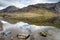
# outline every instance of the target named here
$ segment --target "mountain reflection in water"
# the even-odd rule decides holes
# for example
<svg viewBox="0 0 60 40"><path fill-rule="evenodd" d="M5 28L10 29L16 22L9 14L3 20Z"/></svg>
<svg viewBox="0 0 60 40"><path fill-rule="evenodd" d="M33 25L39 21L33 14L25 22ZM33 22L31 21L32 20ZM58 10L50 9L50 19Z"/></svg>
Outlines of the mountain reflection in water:
<svg viewBox="0 0 60 40"><path fill-rule="evenodd" d="M40 40L41 39L41 35L38 33L42 32L46 32L47 33L47 37L46 40L50 40L48 39L55 40L60 40L59 36L60 38L60 29L56 28L52 26L39 26L33 25L26 23L22 22L18 22L14 24L9 23L5 21L1 21L3 24L3 30L7 35L8 32L12 32L13 34L12 35L14 36L20 33L21 34L31 35L30 38L30 40ZM33 37L36 39L32 39ZM40 35L40 36L39 37L39 35ZM51 35L52 35L52 36L51 37ZM54 37L54 38L53 39L53 37ZM31 38L31 37L32 37L32 38Z"/></svg>

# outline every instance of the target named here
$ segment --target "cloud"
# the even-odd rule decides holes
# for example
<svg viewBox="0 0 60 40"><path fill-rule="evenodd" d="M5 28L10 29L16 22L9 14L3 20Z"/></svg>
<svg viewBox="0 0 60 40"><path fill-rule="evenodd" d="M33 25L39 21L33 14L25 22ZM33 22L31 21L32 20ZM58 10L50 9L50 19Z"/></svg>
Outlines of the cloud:
<svg viewBox="0 0 60 40"><path fill-rule="evenodd" d="M20 8L26 7L28 5L25 5L19 2L15 2L10 4Z"/></svg>
<svg viewBox="0 0 60 40"><path fill-rule="evenodd" d="M6 8L4 7L0 7L0 10Z"/></svg>
<svg viewBox="0 0 60 40"><path fill-rule="evenodd" d="M59 1L60 0L27 0L29 1L33 4L40 3L55 3Z"/></svg>
<svg viewBox="0 0 60 40"><path fill-rule="evenodd" d="M8 6L13 5L17 7L22 8L32 4L41 3L54 3L60 1L58 0L0 0L0 9L2 9Z"/></svg>

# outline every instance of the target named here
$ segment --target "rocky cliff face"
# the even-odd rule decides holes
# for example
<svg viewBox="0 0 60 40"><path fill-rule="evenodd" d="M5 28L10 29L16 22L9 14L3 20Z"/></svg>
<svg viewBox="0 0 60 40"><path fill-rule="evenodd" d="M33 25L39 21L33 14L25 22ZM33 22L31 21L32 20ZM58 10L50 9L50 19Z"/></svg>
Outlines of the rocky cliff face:
<svg viewBox="0 0 60 40"><path fill-rule="evenodd" d="M60 3L57 3L55 9L56 11L60 13Z"/></svg>

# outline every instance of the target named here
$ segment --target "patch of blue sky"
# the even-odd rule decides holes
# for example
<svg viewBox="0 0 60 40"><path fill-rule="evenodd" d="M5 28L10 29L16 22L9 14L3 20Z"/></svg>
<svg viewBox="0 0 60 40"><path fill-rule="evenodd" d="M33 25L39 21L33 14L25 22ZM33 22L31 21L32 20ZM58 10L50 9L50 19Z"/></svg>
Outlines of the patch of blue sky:
<svg viewBox="0 0 60 40"><path fill-rule="evenodd" d="M19 2L25 5L30 5L32 3L30 1L26 0L20 0Z"/></svg>

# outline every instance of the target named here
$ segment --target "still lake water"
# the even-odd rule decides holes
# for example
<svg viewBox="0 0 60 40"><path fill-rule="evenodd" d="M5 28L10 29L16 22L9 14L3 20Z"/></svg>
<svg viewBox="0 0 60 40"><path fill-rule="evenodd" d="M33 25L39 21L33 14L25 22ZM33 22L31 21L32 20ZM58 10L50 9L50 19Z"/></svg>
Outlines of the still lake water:
<svg viewBox="0 0 60 40"><path fill-rule="evenodd" d="M40 32L46 32L48 34L46 40L60 40L60 29L56 28L52 26L40 26L32 25L27 23L21 22L17 22L16 24L12 24L5 21L1 21L3 24L3 30L7 36L5 37L8 37L12 35L15 36L20 33L21 34L30 35L30 34L34 36L32 37L36 38L32 40L40 40L42 38L37 34ZM8 34L11 32L12 32L12 34ZM51 36L52 35L54 36ZM8 39L7 38L7 40L8 40ZM17 39L16 38L16 40L17 40ZM28 38L28 40L29 40L29 39ZM31 40L31 39L30 38L30 40Z"/></svg>

